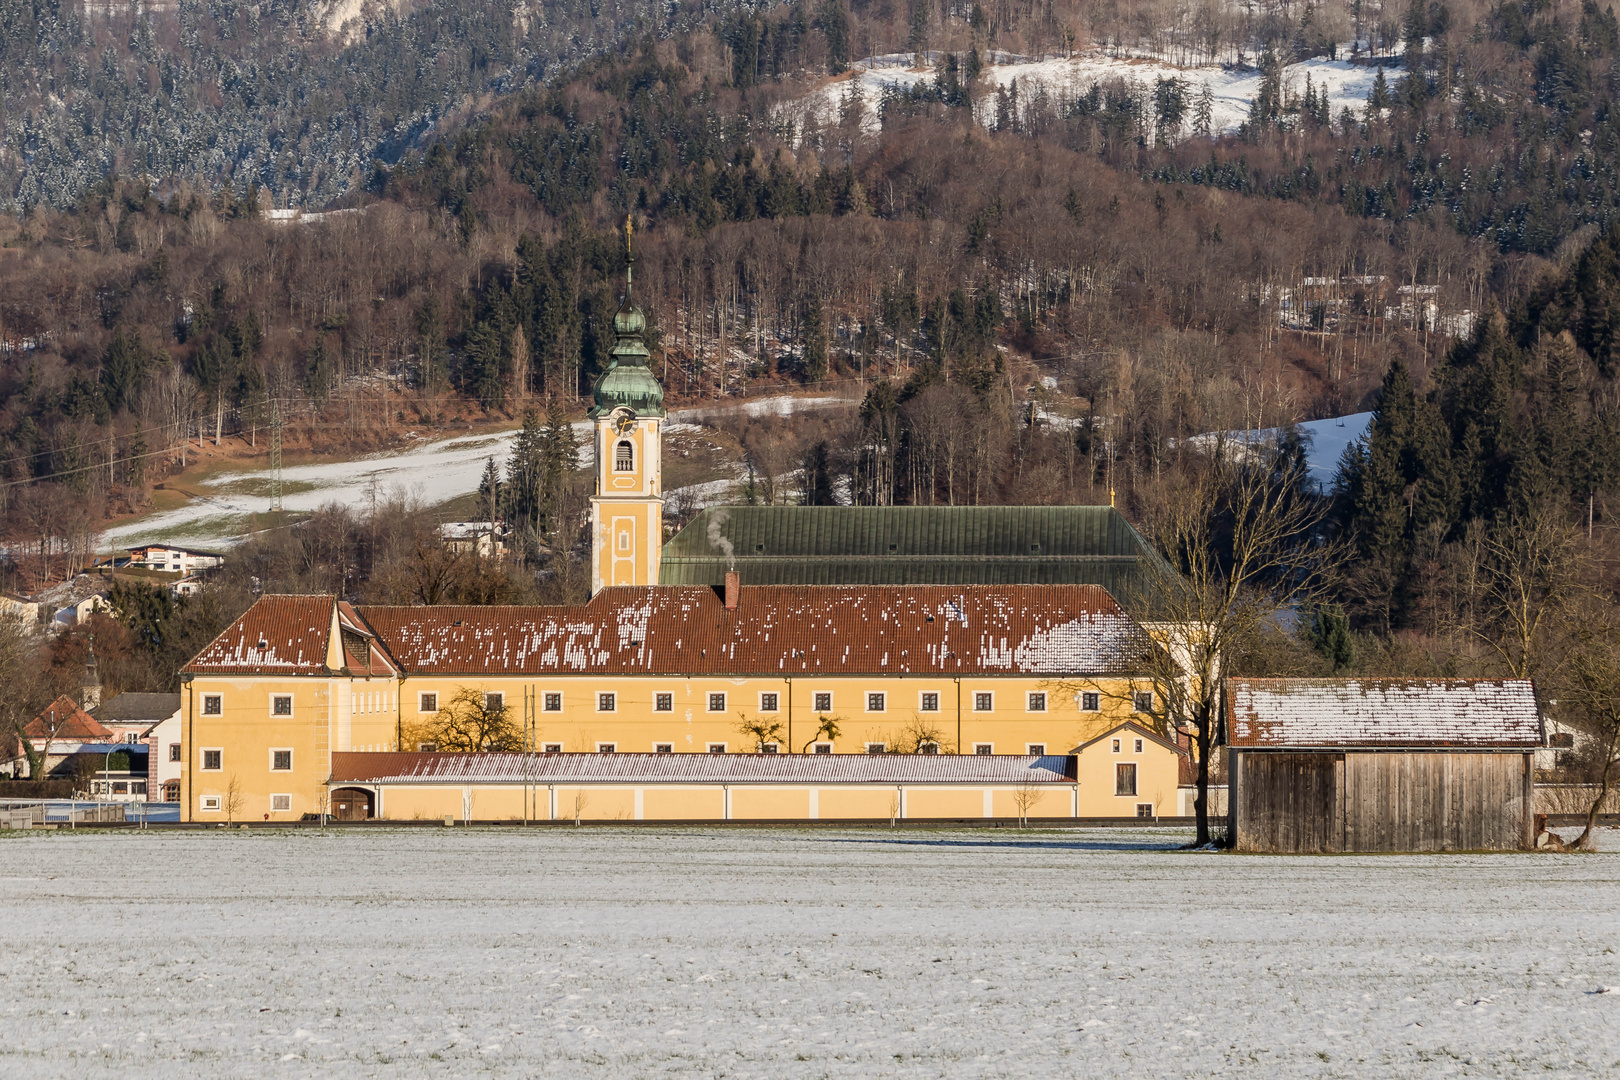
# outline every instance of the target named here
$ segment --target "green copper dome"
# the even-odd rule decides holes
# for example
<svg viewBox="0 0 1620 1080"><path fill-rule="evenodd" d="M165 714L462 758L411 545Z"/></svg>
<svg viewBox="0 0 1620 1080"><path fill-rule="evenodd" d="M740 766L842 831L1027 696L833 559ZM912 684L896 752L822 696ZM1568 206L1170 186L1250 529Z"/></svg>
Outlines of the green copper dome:
<svg viewBox="0 0 1620 1080"><path fill-rule="evenodd" d="M644 341L646 322L644 314L633 302L630 275L627 268L627 290L623 301L614 318L614 328L617 340L610 350L609 366L598 379L593 389L594 405L589 414L593 417L605 415L621 407L630 409L636 415L665 416L662 386L647 366L649 352Z"/></svg>

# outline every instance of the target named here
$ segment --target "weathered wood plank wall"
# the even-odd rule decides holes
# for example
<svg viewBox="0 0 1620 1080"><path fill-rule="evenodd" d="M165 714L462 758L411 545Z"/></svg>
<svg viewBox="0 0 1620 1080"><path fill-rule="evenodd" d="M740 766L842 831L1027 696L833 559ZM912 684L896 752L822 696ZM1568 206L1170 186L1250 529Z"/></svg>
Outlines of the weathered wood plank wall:
<svg viewBox="0 0 1620 1080"><path fill-rule="evenodd" d="M1333 754L1244 753L1235 755L1234 766L1241 770L1236 793L1237 850L1280 852L1327 852L1341 850L1341 831L1337 803L1339 762Z"/></svg>

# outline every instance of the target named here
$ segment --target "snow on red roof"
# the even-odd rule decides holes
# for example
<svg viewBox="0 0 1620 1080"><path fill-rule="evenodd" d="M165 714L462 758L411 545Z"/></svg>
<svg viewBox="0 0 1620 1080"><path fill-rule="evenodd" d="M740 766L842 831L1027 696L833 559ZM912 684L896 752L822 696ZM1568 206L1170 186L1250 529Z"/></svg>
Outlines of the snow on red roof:
<svg viewBox="0 0 1620 1080"><path fill-rule="evenodd" d="M1228 680L1228 745L1236 748L1299 749L1350 747L1380 748L1453 747L1488 749L1534 748L1543 744L1543 732L1532 681L1520 679L1255 679Z"/></svg>
<svg viewBox="0 0 1620 1080"><path fill-rule="evenodd" d="M737 609L728 611L714 589L706 586L605 589L585 605L573 607L358 607L358 611L406 673L786 673L1100 674L1126 671L1148 646L1147 637L1104 589L1093 585L980 585L968 586L744 586Z"/></svg>
<svg viewBox="0 0 1620 1080"><path fill-rule="evenodd" d="M193 674L225 674L270 673L297 675L327 674L326 663L334 600L331 596L264 595L181 670Z"/></svg>

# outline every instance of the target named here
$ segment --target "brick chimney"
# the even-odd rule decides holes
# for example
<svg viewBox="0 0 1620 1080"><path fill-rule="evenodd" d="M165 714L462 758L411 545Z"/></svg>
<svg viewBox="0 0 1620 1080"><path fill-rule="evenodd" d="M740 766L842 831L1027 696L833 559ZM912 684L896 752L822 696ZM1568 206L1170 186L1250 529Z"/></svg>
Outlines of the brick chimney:
<svg viewBox="0 0 1620 1080"><path fill-rule="evenodd" d="M724 608L730 612L736 610L740 596L740 573L736 571L729 571L725 574L724 585Z"/></svg>

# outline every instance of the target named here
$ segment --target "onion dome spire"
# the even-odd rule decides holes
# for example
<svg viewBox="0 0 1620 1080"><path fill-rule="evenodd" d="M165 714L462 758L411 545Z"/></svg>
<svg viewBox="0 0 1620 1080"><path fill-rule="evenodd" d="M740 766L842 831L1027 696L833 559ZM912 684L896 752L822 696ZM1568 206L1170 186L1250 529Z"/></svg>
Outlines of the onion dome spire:
<svg viewBox="0 0 1620 1080"><path fill-rule="evenodd" d="M593 417L605 415L619 408L627 408L635 415L665 416L662 387L647 365L650 354L645 343L646 318L633 301L633 221L627 216L625 228L626 258L626 290L613 321L616 342L611 348L608 367L598 379L593 389L593 406L590 413Z"/></svg>

